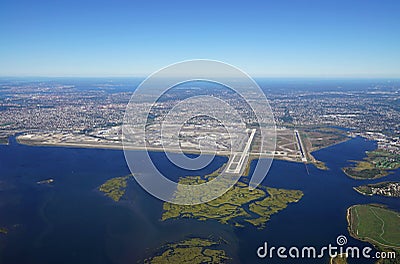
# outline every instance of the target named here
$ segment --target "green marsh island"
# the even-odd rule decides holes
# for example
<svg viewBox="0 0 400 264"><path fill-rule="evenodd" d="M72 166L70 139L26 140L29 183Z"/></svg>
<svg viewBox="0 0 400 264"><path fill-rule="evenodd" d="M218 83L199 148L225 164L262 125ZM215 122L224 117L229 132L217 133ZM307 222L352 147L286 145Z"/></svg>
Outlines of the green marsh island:
<svg viewBox="0 0 400 264"><path fill-rule="evenodd" d="M303 192L296 190L289 190L265 187L258 187L251 191L248 184L243 182L239 181L228 191L223 195L216 199L206 203L195 205L179 205L165 202L163 205L162 221L187 218L196 219L200 221L215 220L223 224L229 224L236 227L244 227L244 223L246 222L260 229L265 228L265 223L269 220L271 216L286 208L288 204L297 202L302 198ZM159 255L147 260L145 263L225 263L230 259L223 250L209 249L210 246L222 246L222 241L214 241L194 238L175 244L171 244L167 245L163 252ZM179 182L185 184L198 184L207 181L195 176L181 178ZM185 199L185 197L181 197L178 190L175 194L175 199Z"/></svg>
<svg viewBox="0 0 400 264"><path fill-rule="evenodd" d="M132 176L133 175L128 175L126 176L113 178L107 181L99 187L99 191L103 192L106 196L112 199L116 202L120 201L121 197L122 198L126 191L128 178Z"/></svg>
<svg viewBox="0 0 400 264"><path fill-rule="evenodd" d="M389 209L382 205L372 204L367 204L365 205L355 205L348 208L347 213L348 228L350 235L357 239L368 242L374 245L378 250L388 252L396 252L396 256L399 256L400 252L400 213ZM393 262L393 259L381 259L378 263L400 263L398 262Z"/></svg>
<svg viewBox="0 0 400 264"><path fill-rule="evenodd" d="M230 258L226 255L225 251L219 248L223 241L215 241L209 238L205 239L201 238L191 238L186 240L175 243L170 243L163 246L159 251L160 251L156 256L149 258L144 261L145 264L156 264L169 263L173 264L177 263L188 264L216 263L223 263L227 262Z"/></svg>
<svg viewBox="0 0 400 264"><path fill-rule="evenodd" d="M210 220L215 220L223 224L230 224L237 227L243 227L245 222L249 223L260 229L264 228L266 223L272 215L286 208L288 204L297 202L302 198L303 194L300 190L291 190L272 188L260 186L253 190L249 190L249 186L246 182L239 181L229 190L223 195L209 202L195 205L181 205L165 202L163 205L163 213L161 218L162 222L171 219L193 218L201 221ZM185 177L180 179L178 183L187 184L200 184L208 181L198 176ZM174 199L178 200L186 198L186 194L180 193L178 189L174 195Z"/></svg>
<svg viewBox="0 0 400 264"><path fill-rule="evenodd" d="M355 161L355 164L352 166L346 167L342 169L345 174L355 179L374 179L386 176L389 174L389 170L394 170L400 167L400 154L391 152L383 149L376 149L378 150L366 152L368 156L361 161Z"/></svg>
<svg viewBox="0 0 400 264"><path fill-rule="evenodd" d="M7 235L8 233L8 229L4 227L0 227L0 234Z"/></svg>

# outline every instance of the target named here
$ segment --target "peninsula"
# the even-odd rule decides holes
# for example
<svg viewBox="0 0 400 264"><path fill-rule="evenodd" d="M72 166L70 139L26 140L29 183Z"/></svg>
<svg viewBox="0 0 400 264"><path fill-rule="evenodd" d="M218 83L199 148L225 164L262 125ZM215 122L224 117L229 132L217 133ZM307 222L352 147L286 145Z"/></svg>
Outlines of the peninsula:
<svg viewBox="0 0 400 264"><path fill-rule="evenodd" d="M379 183L364 185L352 188L361 194L370 196L377 195L391 197L400 197L400 182L383 182Z"/></svg>
<svg viewBox="0 0 400 264"><path fill-rule="evenodd" d="M373 151L367 152L367 156L364 160L360 161L355 161L355 164L352 166L346 167L342 169L345 174L352 178L357 179L374 179L386 176L389 174L389 170L394 170L400 167L400 154L397 152L393 152L378 148L377 150Z"/></svg>

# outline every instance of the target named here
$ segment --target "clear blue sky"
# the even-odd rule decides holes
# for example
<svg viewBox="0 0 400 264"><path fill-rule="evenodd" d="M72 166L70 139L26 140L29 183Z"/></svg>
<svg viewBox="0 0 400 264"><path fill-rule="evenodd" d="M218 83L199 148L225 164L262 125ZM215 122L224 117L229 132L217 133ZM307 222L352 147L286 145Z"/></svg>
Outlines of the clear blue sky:
<svg viewBox="0 0 400 264"><path fill-rule="evenodd" d="M181 1L161 0L157 1L147 0L138 1L100 0L89 1L81 0L0 0L0 75L47 76L146 76L159 68L178 61L199 58L219 60L233 64L254 76L337 77L400 77L400 0L341 0L327 1L321 0L309 1L289 0L257 1L191 0Z"/></svg>

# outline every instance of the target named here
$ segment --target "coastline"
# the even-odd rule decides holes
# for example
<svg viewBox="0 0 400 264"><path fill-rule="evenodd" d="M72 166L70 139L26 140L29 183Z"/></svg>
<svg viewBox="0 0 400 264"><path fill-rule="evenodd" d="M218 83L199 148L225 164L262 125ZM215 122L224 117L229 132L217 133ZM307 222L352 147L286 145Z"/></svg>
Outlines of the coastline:
<svg viewBox="0 0 400 264"><path fill-rule="evenodd" d="M391 184L400 184L398 181L385 181L381 182L362 185L353 187L354 190L359 193L365 196L377 196L393 198L399 198L400 196L400 194L396 193L392 194L373 192L372 188L384 188ZM366 187L366 191L365 189Z"/></svg>
<svg viewBox="0 0 400 264"><path fill-rule="evenodd" d="M344 143L352 139L352 137L348 136L343 140L341 140L337 142L330 144L327 145L321 148L312 149L310 152L310 153L323 149L333 146L343 143Z"/></svg>
<svg viewBox="0 0 400 264"><path fill-rule="evenodd" d="M91 143L79 143L65 142L67 143L59 142L48 142L42 141L38 142L27 140L21 140L19 135L15 137L18 144L29 146L48 147L59 147L74 148L101 149L124 150L130 150L145 151L145 150L153 152L164 152L166 151L172 153L180 153L183 151L180 149L176 149L166 148L166 149L154 147L145 147L125 146L121 143L122 144L107 144L101 143L97 144ZM295 160L289 157L275 156L271 157L266 155L261 155L260 158L272 158L275 160L280 160L299 163L303 163L301 161ZM221 156L225 157L229 156L230 152L224 151L218 151L215 156ZM184 150L183 152L187 154L201 154L200 150ZM250 153L249 162L257 158L254 153ZM205 152L203 153L213 155L213 152ZM315 164L314 162L310 162L308 163Z"/></svg>
<svg viewBox="0 0 400 264"><path fill-rule="evenodd" d="M385 149L378 146L374 150L370 151L366 151L366 156L361 160L349 160L350 164L346 166L341 169L347 176L353 179L360 180L373 180L382 178L387 176L393 173L400 167L399 159L399 155L395 153L392 153ZM388 165L380 165L382 166L375 165L376 162L383 159L386 162L393 162ZM369 154L371 153L379 153L377 154ZM378 154L383 152L385 154ZM391 164L394 163L394 165Z"/></svg>
<svg viewBox="0 0 400 264"><path fill-rule="evenodd" d="M358 204L350 206L347 210L346 216L347 222L347 228L350 235L352 237L357 240L369 243L373 246L378 250L381 250L386 248L390 248L395 250L399 250L400 248L400 247L390 246L383 244L370 238L364 238L358 237L358 235L352 230L351 225L352 215L351 210L357 206L361 205L359 204ZM385 205L379 204L370 204L368 205L372 205L386 209Z"/></svg>
<svg viewBox="0 0 400 264"><path fill-rule="evenodd" d="M23 145L30 146L53 147L61 147L84 148L91 149L89 148L99 149L105 149L122 150L126 149L127 150L138 150L136 151L144 150L148 150L154 152L164 152L164 148L148 147L143 147L125 146L121 143L122 144L107 144L101 143L97 144L91 143L75 143L69 142L65 143L59 142L55 143L43 142L44 141L38 142L31 141L21 140L18 135L16 138L17 143ZM191 154L201 154L200 151L194 150L185 150L184 153ZM172 149L170 148L165 150L172 153L179 153L182 151L179 149ZM229 154L224 152L218 152L217 155L220 156L226 156ZM215 154L210 152L209 154Z"/></svg>
<svg viewBox="0 0 400 264"><path fill-rule="evenodd" d="M373 196L373 194L368 194L361 191L356 188L358 187L353 187L353 191L354 190L358 193L365 196Z"/></svg>
<svg viewBox="0 0 400 264"><path fill-rule="evenodd" d="M351 168L349 167L344 167L343 169L342 167L342 172L347 176L350 178L357 180L373 180L385 177L392 173L393 172L384 171L387 173L385 174L378 174L378 175L371 178L367 178L359 177L351 175L344 170L347 168Z"/></svg>
<svg viewBox="0 0 400 264"><path fill-rule="evenodd" d="M101 142L97 143L93 142L88 143L86 142L82 143L76 142L58 142L54 141L21 139L23 134L15 135L16 142L19 144L29 146L57 147L97 149L126 150L148 151L155 152L181 153L182 149L176 149L157 147L146 147L128 146L124 146L122 142L106 143ZM277 155L271 155L255 153L250 153L249 161L245 170L245 175L248 174L251 161L258 158L271 158L274 160L279 160L298 163L311 164L321 170L329 170L325 163L316 159L313 155L313 152L317 151L339 144L346 142L352 138L348 136L346 139L323 147L310 149L310 152L306 147L306 155L309 160L304 162L296 158ZM211 152L203 152L203 154L207 154L225 157L229 157L230 153L229 151L218 151L217 153ZM192 149L184 149L182 153L189 154L201 154L200 150Z"/></svg>

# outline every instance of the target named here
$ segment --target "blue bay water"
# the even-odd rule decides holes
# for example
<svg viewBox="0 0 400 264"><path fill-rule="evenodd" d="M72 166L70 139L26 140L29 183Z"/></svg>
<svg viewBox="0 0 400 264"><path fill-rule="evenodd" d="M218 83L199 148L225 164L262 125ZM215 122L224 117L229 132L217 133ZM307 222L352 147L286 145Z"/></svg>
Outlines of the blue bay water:
<svg viewBox="0 0 400 264"><path fill-rule="evenodd" d="M291 204L284 210L272 216L265 229L259 230L246 223L245 228L236 228L213 221L200 221L183 219L161 222L162 202L147 194L132 178L124 200L117 204L97 191L98 186L111 178L130 174L122 151L114 150L49 147L37 147L18 145L13 138L9 146L0 145L0 226L6 226L9 230L9 234L5 236L0 234L0 263L135 263L150 255L164 243L182 240L189 236L214 237L221 237L229 243L225 248L230 256L242 263L293 263L293 261L258 259L256 251L266 240L270 246L326 246L330 243L336 246L336 236L344 234L348 239L348 245L365 246L370 245L351 238L347 232L346 209L351 205L361 203L383 203L396 210L400 210L400 199L381 197L366 197L355 192L352 187L367 183L385 180L399 180L399 170L381 180L366 181L354 180L343 174L341 168L349 164L348 160L362 159L365 155L365 151L375 149L375 143L361 138L356 138L343 143L315 152L315 158L326 162L330 170L324 171L308 165L309 175L304 164L275 160L269 173L262 185L278 188L297 189L304 191L304 197L297 203ZM159 166L172 180L185 175L205 175L215 170L227 160L223 157L217 157L215 161L201 171L193 172L184 171L170 164L163 153L152 153L152 158L158 162ZM36 182L51 178L55 180L53 184L40 184ZM326 259L310 260L309 263L327 263ZM368 263L363 259L351 263ZM304 259L298 263L307 263Z"/></svg>

